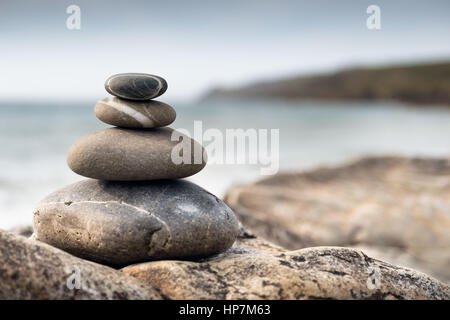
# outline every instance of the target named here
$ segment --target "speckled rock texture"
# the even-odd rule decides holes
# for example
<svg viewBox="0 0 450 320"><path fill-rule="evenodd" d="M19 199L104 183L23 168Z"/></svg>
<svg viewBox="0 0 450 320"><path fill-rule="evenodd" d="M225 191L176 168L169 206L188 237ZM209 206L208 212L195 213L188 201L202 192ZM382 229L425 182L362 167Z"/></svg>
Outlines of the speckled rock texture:
<svg viewBox="0 0 450 320"><path fill-rule="evenodd" d="M0 300L11 299L161 299L161 295L153 288L115 269L77 258L54 247L0 230ZM79 289L76 289L77 281L73 277L77 271L80 275Z"/></svg>
<svg viewBox="0 0 450 320"><path fill-rule="evenodd" d="M167 82L161 77L155 75L140 73L123 73L114 75L108 78L105 83L105 89L111 94L118 97L133 100L147 100L155 98L163 94L167 89Z"/></svg>
<svg viewBox="0 0 450 320"><path fill-rule="evenodd" d="M127 128L151 128L167 126L173 122L176 118L176 112L171 106L160 101L152 100L141 102L136 102L115 97L110 97L98 101L94 109L95 114L98 119L105 123L115 126Z"/></svg>
<svg viewBox="0 0 450 320"><path fill-rule="evenodd" d="M401 265L420 270L445 282L450 282L450 159L426 159L391 157L365 158L336 168L322 168L308 172L279 174L253 184L237 186L230 189L225 197L225 201L236 213L245 226L260 236L289 249L296 249L313 246L350 246L366 250L375 257L397 265Z"/></svg>
<svg viewBox="0 0 450 320"><path fill-rule="evenodd" d="M168 127L143 130L136 129L110 128L89 134L77 140L70 148L67 157L67 163L74 172L83 176L96 179L118 181L130 181L183 178L193 175L203 169L207 160L206 153L203 147L196 141ZM176 159L181 161L174 161L172 154L181 155ZM174 133L174 141L171 140Z"/></svg>
<svg viewBox="0 0 450 320"><path fill-rule="evenodd" d="M137 278L146 284L156 287L165 298L176 299L450 299L450 287L422 273L409 269L395 266L369 257L359 250L339 247L316 247L290 251L286 250L243 232L233 247L225 253L200 261L157 261L138 264L125 267L122 271Z"/></svg>
<svg viewBox="0 0 450 320"><path fill-rule="evenodd" d="M166 180L143 182L111 182L88 179L68 186L51 194L38 204L34 213L33 222L36 239L54 246L80 257L109 265L122 266L136 262L157 259L202 257L225 251L232 245L238 235L238 222L232 210L216 197L193 183L182 180Z"/></svg>

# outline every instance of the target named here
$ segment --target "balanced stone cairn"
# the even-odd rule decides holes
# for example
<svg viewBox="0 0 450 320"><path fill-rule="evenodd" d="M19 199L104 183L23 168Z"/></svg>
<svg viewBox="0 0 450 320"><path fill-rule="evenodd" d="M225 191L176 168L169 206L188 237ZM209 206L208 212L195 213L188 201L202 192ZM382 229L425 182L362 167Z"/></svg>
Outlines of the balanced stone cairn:
<svg viewBox="0 0 450 320"><path fill-rule="evenodd" d="M67 158L68 165L74 172L91 179L84 180L65 187L51 194L39 203L34 213L33 224L36 239L86 259L114 266L122 266L134 263L158 259L203 257L223 252L233 244L238 234L238 223L232 210L218 198L191 182L176 179L187 177L199 172L207 164L204 156L200 164L193 161L175 164L171 157L172 150L179 142L170 140L174 130L166 126L175 120L176 112L171 106L152 99L164 93L168 87L166 81L160 77L148 74L129 73L113 75L105 81L105 89L114 96L98 101L94 109L98 119L115 127L89 134L76 141L69 150ZM194 149L204 151L203 147L188 137L176 132L179 137L191 144L191 160L194 160Z"/></svg>

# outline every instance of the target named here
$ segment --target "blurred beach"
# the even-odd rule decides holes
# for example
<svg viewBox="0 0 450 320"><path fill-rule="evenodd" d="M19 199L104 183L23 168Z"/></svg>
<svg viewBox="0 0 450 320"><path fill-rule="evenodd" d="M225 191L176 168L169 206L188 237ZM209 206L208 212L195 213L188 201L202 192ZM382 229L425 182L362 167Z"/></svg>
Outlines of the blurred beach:
<svg viewBox="0 0 450 320"><path fill-rule="evenodd" d="M20 0L1 4L4 48L0 65L5 76L0 78L0 139L1 143L0 200L0 228L30 223L34 206L46 195L70 183L83 179L66 166L66 152L77 138L107 126L95 118L93 111L96 101L104 97L103 83L111 74L123 72L143 72L161 75L169 84L169 89L160 100L176 108L178 119L170 126L193 131L194 121L201 120L203 129L280 129L279 161L281 171L307 169L319 166L336 164L367 155L403 155L447 157L450 153L450 109L438 106L447 91L449 65L422 68L383 70L368 71L364 68L394 65L446 62L450 56L448 37L449 21L446 17L449 6L446 0L420 1L412 5L407 1L379 1L382 13L381 29L370 29L366 23L371 16L367 11L369 3L354 1L234 1L161 2L149 1L109 1L108 5L82 0L77 2L81 15L79 28L73 29L66 26L71 17L67 3L44 0L36 4ZM200 173L188 178L221 197L230 186L263 178L258 165L217 165L209 163ZM214 90L222 93L231 90L230 98L216 97L196 103ZM420 102L413 106L379 99ZM253 93L252 99L244 100L237 93ZM269 82L262 86L244 88L259 81ZM301 99L289 101L277 100L283 97ZM339 97L352 101L333 102ZM424 105L425 101L435 101L435 105ZM26 6L33 17L22 10ZM376 102L358 101L365 98ZM352 68L364 67L363 72ZM326 96L330 101L319 101Z"/></svg>
<svg viewBox="0 0 450 320"><path fill-rule="evenodd" d="M239 128L280 129L280 171L300 170L326 165L333 165L367 155L396 155L446 157L450 156L450 109L437 106L413 106L390 102L336 102L260 100L217 99L194 103L171 103L177 111L177 119L171 126L175 128L183 128L193 132L194 120L203 120L203 130L214 128L222 130ZM95 101L73 102L4 102L0 103L0 139L2 148L0 180L0 228L8 228L20 224L30 224L34 206L46 195L66 185L84 179L71 171L66 164L66 152L76 139L88 133L108 127L95 118L93 111ZM258 165L230 165L208 164L204 170L189 179L211 192L220 196L232 185L264 178Z"/></svg>

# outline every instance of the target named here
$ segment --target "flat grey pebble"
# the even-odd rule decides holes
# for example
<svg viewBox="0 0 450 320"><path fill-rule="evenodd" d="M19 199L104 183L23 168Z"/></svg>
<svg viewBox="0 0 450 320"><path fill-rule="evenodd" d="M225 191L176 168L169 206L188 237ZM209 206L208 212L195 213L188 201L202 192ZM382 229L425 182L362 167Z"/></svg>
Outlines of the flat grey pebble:
<svg viewBox="0 0 450 320"><path fill-rule="evenodd" d="M161 77L154 75L142 73L124 73L120 74L116 74L108 78L105 83L105 89L111 94L121 98L133 100L147 100L155 98L163 94L167 89L167 82Z"/></svg>

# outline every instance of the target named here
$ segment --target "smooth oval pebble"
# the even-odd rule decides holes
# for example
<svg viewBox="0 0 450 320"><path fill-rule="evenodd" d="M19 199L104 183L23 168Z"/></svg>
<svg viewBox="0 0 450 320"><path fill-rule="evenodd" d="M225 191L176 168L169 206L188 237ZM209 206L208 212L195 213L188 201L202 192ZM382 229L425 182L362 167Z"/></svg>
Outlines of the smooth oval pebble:
<svg viewBox="0 0 450 320"><path fill-rule="evenodd" d="M238 222L233 212L224 202L195 184L184 180L164 180L141 182L116 182L87 179L67 186L49 195L37 205L33 218L33 223L36 239L83 258L111 265L127 265L132 263L157 259L202 257L225 251L232 245L238 235Z"/></svg>
<svg viewBox="0 0 450 320"><path fill-rule="evenodd" d="M108 78L105 83L105 89L111 94L118 97L133 100L147 100L155 98L163 94L167 89L167 82L161 77L155 75L140 73L123 73L114 75Z"/></svg>
<svg viewBox="0 0 450 320"><path fill-rule="evenodd" d="M103 122L115 126L129 128L151 128L167 126L175 120L176 116L175 110L167 104L155 100L151 100L143 102L136 102L115 97L110 97L98 101L94 109L96 117Z"/></svg>
<svg viewBox="0 0 450 320"><path fill-rule="evenodd" d="M203 147L196 141L168 127L149 129L124 129L114 127L89 134L77 140L68 151L67 162L72 171L83 176L96 179L118 181L134 181L181 178L190 176L200 171L206 164L206 153ZM172 134L179 140L171 141ZM172 153L176 154L178 159L172 158ZM184 152L190 152L190 156ZM178 155L184 155L184 159Z"/></svg>

